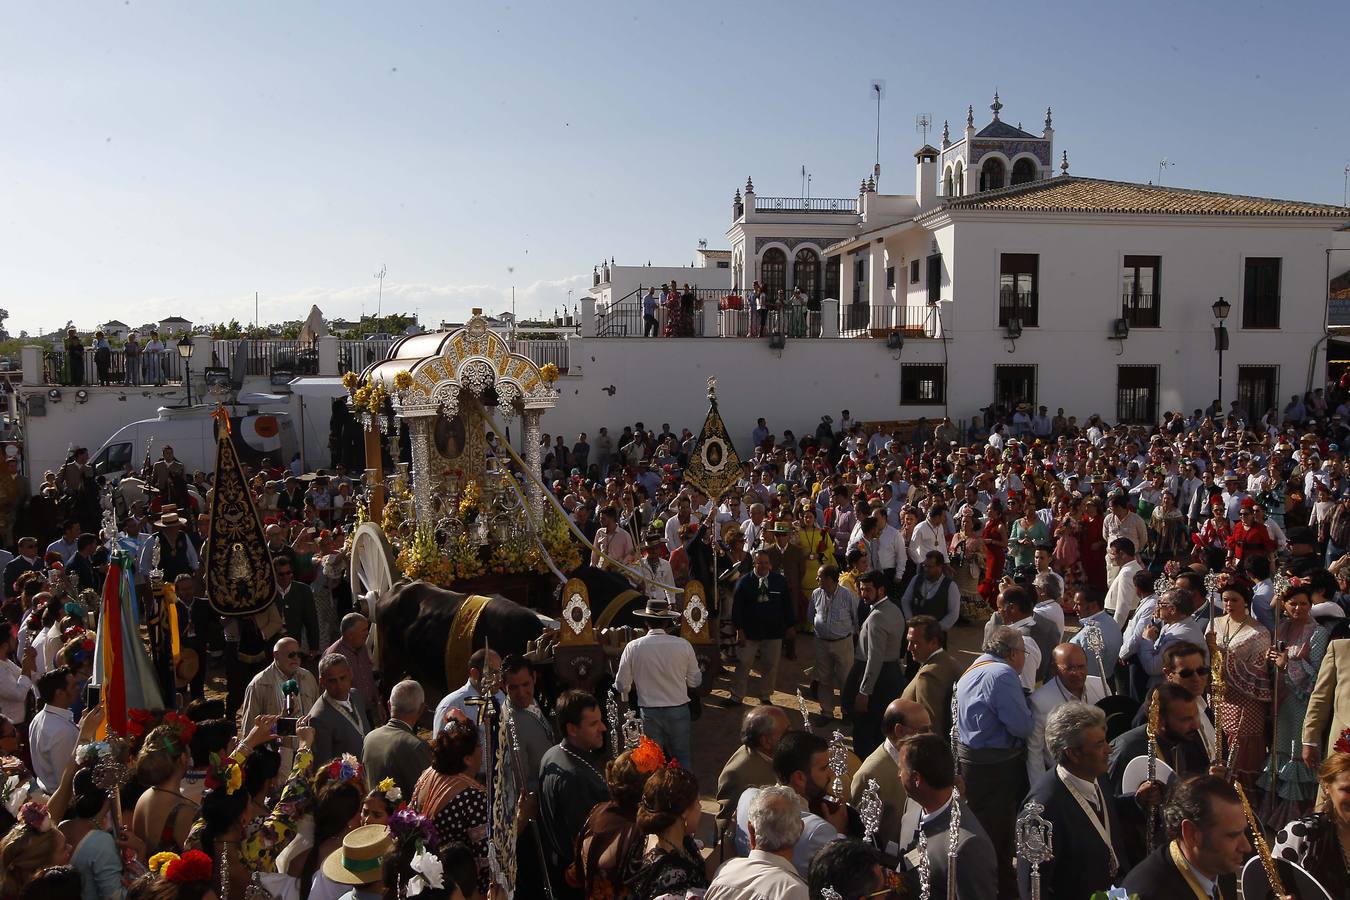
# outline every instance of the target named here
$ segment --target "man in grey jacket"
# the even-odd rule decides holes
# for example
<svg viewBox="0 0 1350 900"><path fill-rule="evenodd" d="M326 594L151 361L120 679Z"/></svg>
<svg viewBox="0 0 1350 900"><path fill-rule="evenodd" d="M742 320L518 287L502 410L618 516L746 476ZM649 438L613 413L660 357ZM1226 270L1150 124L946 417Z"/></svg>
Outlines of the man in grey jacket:
<svg viewBox="0 0 1350 900"><path fill-rule="evenodd" d="M364 738L362 760L367 772L368 785L373 789L386 777L391 777L401 791L405 802L411 798L413 788L421 774L431 762L431 750L428 744L416 735L416 726L426 708L424 691L419 683L409 679L395 685L390 694L390 706L391 718L383 725L370 731Z"/></svg>
<svg viewBox="0 0 1350 900"><path fill-rule="evenodd" d="M994 848L987 834L962 797L954 796L955 766L946 737L931 734L919 734L903 740L898 748L900 780L905 790L924 810L919 826L926 837L926 854L930 872L929 897L947 897L948 853L953 802L960 804L956 858L957 896L965 898L997 897L997 867ZM906 854L906 878L912 895L919 895L918 833L913 836L913 844Z"/></svg>
<svg viewBox="0 0 1350 900"><path fill-rule="evenodd" d="M315 731L313 751L316 764L321 766L346 752L360 759L363 750L364 738L369 729L368 719L356 692L351 687L351 672L349 663L341 654L333 653L324 657L319 664L319 680L324 691L308 713Z"/></svg>

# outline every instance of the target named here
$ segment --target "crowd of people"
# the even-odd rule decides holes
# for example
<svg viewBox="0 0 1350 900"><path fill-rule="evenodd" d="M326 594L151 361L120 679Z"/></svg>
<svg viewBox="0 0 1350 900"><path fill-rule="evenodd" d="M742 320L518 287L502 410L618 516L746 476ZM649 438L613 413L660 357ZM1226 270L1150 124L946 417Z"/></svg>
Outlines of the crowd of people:
<svg viewBox="0 0 1350 900"><path fill-rule="evenodd" d="M0 843L0 897L254 897L494 897L514 878L517 896L665 898L844 897L944 895L949 878L962 898L1031 896L1032 866L1018 854L1015 821L1030 799L1053 825L1054 859L1038 869L1040 896L1078 899L1119 885L1138 897L1235 896L1231 882L1251 854L1246 807L1268 832L1275 856L1297 862L1333 893L1346 885L1350 816L1350 656L1350 484L1341 455L1350 409L1319 392L1252 422L1239 411L1165 415L1158 427L1109 426L1019 406L962 429L949 420L871 424L827 416L801 437L757 421L738 488L712 498L684 479L698 438L641 424L572 441L546 434L541 475L571 518L590 564L626 575L642 593L646 633L625 645L613 676L641 722L614 742L602 701L578 690L543 698L532 658L474 651L458 688L432 699L416 681L384 682L367 649L370 624L346 585L343 533L361 486L340 469L311 475L277 467L247 472L279 590L266 614L222 619L206 602L200 576L212 479L176 464L171 451L118 482L111 536L83 453L43 484L59 516L15 518L0 619L0 741L9 831ZM89 683L108 537L133 548L160 690L175 709L138 712L124 741L98 737L106 710ZM677 628L685 585L697 580L718 613L724 670L705 672ZM703 698L741 713L740 744L719 772L699 771L694 750ZM509 717L517 750L499 761L485 724ZM792 720L774 698L799 691L817 705L808 721ZM177 589L172 618L145 581L153 566ZM952 642L972 626L984 628L979 655L968 661ZM804 684L783 684L779 662L802 655ZM130 777L115 791L102 772L120 758ZM841 747L816 729L848 735L852 757L840 771ZM180 651L169 657L156 635L176 627ZM702 797L716 797L714 821L703 821Z"/></svg>

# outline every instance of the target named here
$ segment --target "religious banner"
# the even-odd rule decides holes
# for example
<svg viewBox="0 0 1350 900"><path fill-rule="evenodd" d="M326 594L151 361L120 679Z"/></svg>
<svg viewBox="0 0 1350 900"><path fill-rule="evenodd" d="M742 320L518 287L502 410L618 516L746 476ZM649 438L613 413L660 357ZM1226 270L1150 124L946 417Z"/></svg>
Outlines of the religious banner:
<svg viewBox="0 0 1350 900"><path fill-rule="evenodd" d="M741 476L742 463L733 445L719 412L715 393L716 377L709 377L708 382L709 411L689 459L689 464L683 478L686 482L701 490L715 501L720 499L724 492L736 486Z"/></svg>
<svg viewBox="0 0 1350 900"><path fill-rule="evenodd" d="M219 615L237 617L254 615L264 610L273 602L277 589L261 521L241 468L231 437L228 415L222 406L213 415L217 423L217 459L210 515L210 528L205 548L206 585L209 604Z"/></svg>

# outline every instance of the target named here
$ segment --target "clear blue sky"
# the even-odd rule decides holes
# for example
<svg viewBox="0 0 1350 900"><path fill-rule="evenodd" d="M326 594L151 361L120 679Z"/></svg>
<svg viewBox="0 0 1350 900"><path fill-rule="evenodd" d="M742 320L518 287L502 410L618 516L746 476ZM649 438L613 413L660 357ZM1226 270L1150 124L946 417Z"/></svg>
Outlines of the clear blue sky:
<svg viewBox="0 0 1350 900"><path fill-rule="evenodd" d="M352 317L375 308L375 270L387 263L384 309L454 319L476 304L499 310L515 283L522 313L551 309L585 289L594 262L687 264L699 237L723 247L732 191L752 174L760 194L799 194L801 165L812 171L815 196L851 196L874 160L872 77L888 82L882 113L883 188L910 193L917 112L960 128L969 102L982 126L995 86L1002 93L1004 119L1038 131L1047 104L1073 173L1147 182L1168 156L1167 184L1294 199L1339 202L1350 148L1346 71L1350 3L864 3L477 2L417 3L186 2L6 3L0 10L0 296L12 332L120 318L134 325L174 313L200 322L252 317L256 289L265 321L303 317L314 302L328 315Z"/></svg>

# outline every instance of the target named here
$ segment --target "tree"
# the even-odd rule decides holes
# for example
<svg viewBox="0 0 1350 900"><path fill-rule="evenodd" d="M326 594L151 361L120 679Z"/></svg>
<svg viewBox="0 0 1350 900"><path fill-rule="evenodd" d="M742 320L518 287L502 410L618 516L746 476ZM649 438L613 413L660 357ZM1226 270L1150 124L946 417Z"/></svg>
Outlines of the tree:
<svg viewBox="0 0 1350 900"><path fill-rule="evenodd" d="M10 336L7 330L4 326L4 321L10 316L7 310L0 308L0 341L10 340Z"/></svg>

